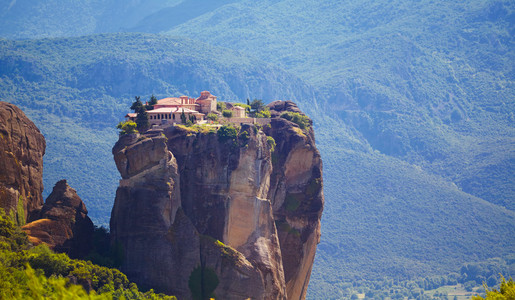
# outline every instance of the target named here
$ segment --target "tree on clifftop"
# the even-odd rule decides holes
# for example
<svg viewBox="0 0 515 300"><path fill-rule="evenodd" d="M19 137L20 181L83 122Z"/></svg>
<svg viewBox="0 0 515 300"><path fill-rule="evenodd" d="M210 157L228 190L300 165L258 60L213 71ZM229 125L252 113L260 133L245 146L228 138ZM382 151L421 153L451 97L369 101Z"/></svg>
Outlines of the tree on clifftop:
<svg viewBox="0 0 515 300"><path fill-rule="evenodd" d="M184 112L184 110L183 108L180 118L181 116L181 120L183 124L185 124L187 120L186 116Z"/></svg>
<svg viewBox="0 0 515 300"><path fill-rule="evenodd" d="M130 108L131 109L135 111L133 112L137 113L137 115L136 119L137 129L139 132L143 132L149 129L150 127L147 110L141 101L139 96L135 96L135 102L133 102Z"/></svg>
<svg viewBox="0 0 515 300"><path fill-rule="evenodd" d="M157 99L152 93L151 99L150 97L149 105L153 105L152 106L156 104L157 104Z"/></svg>
<svg viewBox="0 0 515 300"><path fill-rule="evenodd" d="M233 116L233 112L229 110L223 110L222 113L223 117L227 118L231 118Z"/></svg>
<svg viewBox="0 0 515 300"><path fill-rule="evenodd" d="M154 105L158 104L157 103L157 99L152 93L152 95L149 102L148 101L148 105L145 105L145 108L148 110L152 110L154 109Z"/></svg>
<svg viewBox="0 0 515 300"><path fill-rule="evenodd" d="M143 106L138 113L136 119L137 129L139 132L143 132L149 129L150 127L150 123L148 118L148 114L145 108Z"/></svg>
<svg viewBox="0 0 515 300"><path fill-rule="evenodd" d="M126 122L121 122L117 125L117 129L120 129L120 135L138 133L137 129L137 125L135 122L131 121L124 121Z"/></svg>
<svg viewBox="0 0 515 300"><path fill-rule="evenodd" d="M139 111L143 106L143 104L140 99L140 96L135 96L135 100L132 104L130 108L132 110L136 113L140 112Z"/></svg>
<svg viewBox="0 0 515 300"><path fill-rule="evenodd" d="M271 114L268 107L266 106L262 100L258 99L254 99L251 103L250 101L250 106L249 113L250 111L250 116L258 118L270 118Z"/></svg>
<svg viewBox="0 0 515 300"><path fill-rule="evenodd" d="M260 112L265 109L265 105L263 101L259 99L255 99L250 103L251 109L252 107L253 112L257 113Z"/></svg>

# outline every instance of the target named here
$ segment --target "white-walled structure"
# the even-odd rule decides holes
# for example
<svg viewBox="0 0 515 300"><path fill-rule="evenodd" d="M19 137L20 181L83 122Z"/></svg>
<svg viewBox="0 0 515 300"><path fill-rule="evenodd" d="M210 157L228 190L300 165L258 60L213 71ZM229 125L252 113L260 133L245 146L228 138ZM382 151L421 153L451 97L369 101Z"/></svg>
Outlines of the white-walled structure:
<svg viewBox="0 0 515 300"><path fill-rule="evenodd" d="M204 120L206 115L217 110L217 97L213 95L208 91L202 91L200 97L195 99L187 96L175 97L170 97L158 100L156 104L153 106L154 110L148 110L147 113L149 118L150 124L183 123L181 116L184 113L186 120L194 119L196 121L200 121ZM130 113L126 115L127 119L134 121L136 120L137 114L135 113Z"/></svg>

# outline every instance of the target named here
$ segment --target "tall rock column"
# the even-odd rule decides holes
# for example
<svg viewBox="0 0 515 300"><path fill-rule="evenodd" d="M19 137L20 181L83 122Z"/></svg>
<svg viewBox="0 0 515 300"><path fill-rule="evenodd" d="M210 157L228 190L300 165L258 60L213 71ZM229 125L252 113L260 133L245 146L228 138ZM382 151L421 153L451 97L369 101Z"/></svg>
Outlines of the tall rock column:
<svg viewBox="0 0 515 300"><path fill-rule="evenodd" d="M249 298L283 299L286 294L279 243L272 212L272 205L267 197L272 169L270 150L266 135L255 126L243 124L239 130L238 135L233 138L224 138L215 132L194 134L190 131L185 131L176 126L165 129L165 134L168 138L168 146L177 158L181 179L181 198L185 214L190 218L201 235L206 235L216 239L240 253L249 261L261 278L245 288L242 281L231 278L228 282L237 283L238 287L246 291ZM227 297L232 294L222 290L222 282L216 292Z"/></svg>
<svg viewBox="0 0 515 300"><path fill-rule="evenodd" d="M27 118L25 114L15 105L0 101L0 206L8 213L16 215L18 222L21 226L28 218L30 213L43 205L42 193L43 189L42 177L43 167L43 156L45 152L46 144L43 136L33 122Z"/></svg>
<svg viewBox="0 0 515 300"><path fill-rule="evenodd" d="M7 213L16 218L17 222L28 235L29 241L36 245L44 243L54 250L67 253L73 257L82 257L88 253L91 248L94 226L88 216L86 207L75 191L63 180L57 182L52 192L44 205L42 197L43 185L42 180L43 160L46 144L43 136L33 122L29 120L21 110L14 105L4 102L0 102L0 208L4 209Z"/></svg>
<svg viewBox="0 0 515 300"><path fill-rule="evenodd" d="M144 135L135 134L122 136L113 148L113 153L117 167L121 175L120 185L117 190L114 206L112 210L110 227L114 246L121 248L123 253L121 269L133 280L141 285L153 288L160 291L181 296L189 294L187 274L192 272L196 262L200 256L199 249L199 239L193 226L180 210L180 196L178 192L179 180L175 158L166 146L166 138L159 133Z"/></svg>
<svg viewBox="0 0 515 300"><path fill-rule="evenodd" d="M111 223L112 242L123 250L123 263L121 269L138 284L186 299L202 299L216 296L221 299L305 299L316 247L320 236L320 219L323 205L322 184L322 167L319 153L314 145L313 131L310 126L302 129L296 124L280 117L285 105L292 111L296 106L290 102L281 102L271 110L276 115L270 120L259 120L267 125L244 124L234 127L206 127L164 126L139 134L121 136L113 149L115 161L122 177L112 212Z"/></svg>
<svg viewBox="0 0 515 300"><path fill-rule="evenodd" d="M317 245L319 243L321 226L320 221L323 209L324 201L322 185L322 163L320 154L315 145L314 132L309 119L309 126L302 128L297 124L279 116L284 113L289 112L304 115L292 101L275 101L268 105L274 117L270 127L264 131L275 139L277 144L273 156L273 170L269 195L273 205L274 215L281 247L282 256L288 299L305 299Z"/></svg>

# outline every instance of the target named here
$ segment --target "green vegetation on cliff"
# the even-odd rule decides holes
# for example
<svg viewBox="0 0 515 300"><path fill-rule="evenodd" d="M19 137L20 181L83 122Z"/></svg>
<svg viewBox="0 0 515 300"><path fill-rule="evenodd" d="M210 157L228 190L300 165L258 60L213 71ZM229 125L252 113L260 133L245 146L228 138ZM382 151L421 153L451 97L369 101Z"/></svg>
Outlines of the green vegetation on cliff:
<svg viewBox="0 0 515 300"><path fill-rule="evenodd" d="M199 266L193 270L189 277L188 285L191 292L193 300L201 300L215 298L214 291L219 283L218 278L216 274L212 269Z"/></svg>
<svg viewBox="0 0 515 300"><path fill-rule="evenodd" d="M138 132L136 123L132 121L125 121L119 123L116 128L120 130L120 135L137 133Z"/></svg>
<svg viewBox="0 0 515 300"><path fill-rule="evenodd" d="M221 142L225 142L230 141L235 142L238 135L238 128L235 127L231 125L224 125L217 131L218 139Z"/></svg>
<svg viewBox="0 0 515 300"><path fill-rule="evenodd" d="M283 118L292 122L298 125L301 129L305 129L309 127L310 125L310 121L308 117L304 115L297 113L290 112L286 112L281 114L281 118Z"/></svg>

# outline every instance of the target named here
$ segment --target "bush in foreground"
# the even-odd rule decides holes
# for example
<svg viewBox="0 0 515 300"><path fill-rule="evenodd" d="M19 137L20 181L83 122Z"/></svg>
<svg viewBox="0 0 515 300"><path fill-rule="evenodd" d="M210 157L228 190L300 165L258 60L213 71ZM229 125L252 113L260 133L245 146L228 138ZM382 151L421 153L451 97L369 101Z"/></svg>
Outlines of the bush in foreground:
<svg viewBox="0 0 515 300"><path fill-rule="evenodd" d="M500 289L499 291L495 289L491 290L488 290L488 288L485 283L485 288L486 294L485 298L484 298L480 296L476 296L472 297L472 300L514 300L515 298L515 283L511 277L508 281L503 277L502 276L501 281Z"/></svg>

